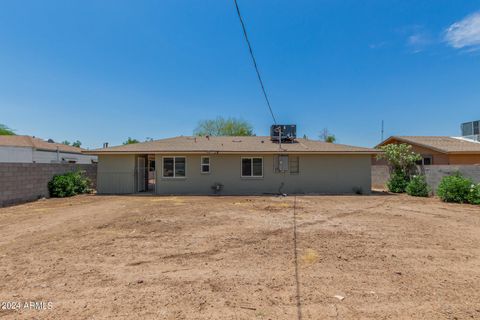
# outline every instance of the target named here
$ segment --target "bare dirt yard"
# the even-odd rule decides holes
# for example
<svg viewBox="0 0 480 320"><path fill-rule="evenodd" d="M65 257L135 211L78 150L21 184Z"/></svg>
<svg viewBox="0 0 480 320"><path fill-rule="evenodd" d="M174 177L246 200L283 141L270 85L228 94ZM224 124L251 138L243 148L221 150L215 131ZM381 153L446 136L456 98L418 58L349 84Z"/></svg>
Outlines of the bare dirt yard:
<svg viewBox="0 0 480 320"><path fill-rule="evenodd" d="M0 209L0 283L1 319L331 319L400 319L480 319L480 208L468 205L446 204L436 199L422 199L405 196L378 194L370 196L209 197L109 196L80 196L68 199L52 199ZM24 306L24 302L44 302L46 311ZM21 302L17 310L5 302Z"/></svg>

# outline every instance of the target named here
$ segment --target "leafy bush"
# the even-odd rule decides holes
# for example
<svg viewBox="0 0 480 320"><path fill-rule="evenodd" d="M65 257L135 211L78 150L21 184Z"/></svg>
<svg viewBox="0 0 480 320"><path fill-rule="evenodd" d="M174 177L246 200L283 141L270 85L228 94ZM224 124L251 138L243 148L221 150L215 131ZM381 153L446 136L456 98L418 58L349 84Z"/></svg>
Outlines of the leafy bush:
<svg viewBox="0 0 480 320"><path fill-rule="evenodd" d="M467 200L468 200L469 203L477 205L480 205L480 184L476 184L478 185L471 185L470 192Z"/></svg>
<svg viewBox="0 0 480 320"><path fill-rule="evenodd" d="M50 196L55 197L69 197L78 194L86 193L90 191L89 187L90 183L90 180L84 176L82 172L78 171L76 172L71 172L60 175L55 175L52 179L48 184L48 188L50 193Z"/></svg>
<svg viewBox="0 0 480 320"><path fill-rule="evenodd" d="M429 195L429 187L426 181L426 179L424 175L420 175L416 176L413 176L410 180L408 184L405 189L406 193L412 196L423 197L428 197Z"/></svg>
<svg viewBox="0 0 480 320"><path fill-rule="evenodd" d="M464 203L468 203L474 200L475 196L471 190L472 188L472 180L464 177L459 173L449 176L443 177L439 185L437 190L437 194L443 201L448 202Z"/></svg>
<svg viewBox="0 0 480 320"><path fill-rule="evenodd" d="M402 193L406 191L405 190L409 182L409 176L404 173L400 171L394 171L390 176L390 177L387 183L387 187L390 192L398 193Z"/></svg>

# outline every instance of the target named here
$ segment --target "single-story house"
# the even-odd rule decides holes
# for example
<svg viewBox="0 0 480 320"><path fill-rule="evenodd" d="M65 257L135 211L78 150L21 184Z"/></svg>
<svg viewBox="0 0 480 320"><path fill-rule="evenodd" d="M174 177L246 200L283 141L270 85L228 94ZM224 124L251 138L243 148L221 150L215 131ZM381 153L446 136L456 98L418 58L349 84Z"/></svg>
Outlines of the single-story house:
<svg viewBox="0 0 480 320"><path fill-rule="evenodd" d="M24 135L0 135L0 163L67 163L88 164L95 163L97 159L96 155L88 155L81 152L86 150L84 149L50 141L45 141L38 138Z"/></svg>
<svg viewBox="0 0 480 320"><path fill-rule="evenodd" d="M123 194L149 191L158 194L198 194L202 195L215 194L275 194L279 193L300 194L315 194L326 193L330 194L371 193L371 157L379 150L303 139L279 143L267 136L209 137L178 136L154 141L90 150L85 153L98 156L97 191L102 194Z"/></svg>
<svg viewBox="0 0 480 320"><path fill-rule="evenodd" d="M420 164L425 165L457 165L480 164L480 142L460 137L436 136L391 136L376 146L376 148L394 143L398 144L403 143L411 145L413 151L421 155L422 159ZM376 165L386 164L384 160L376 160L374 156L372 163Z"/></svg>

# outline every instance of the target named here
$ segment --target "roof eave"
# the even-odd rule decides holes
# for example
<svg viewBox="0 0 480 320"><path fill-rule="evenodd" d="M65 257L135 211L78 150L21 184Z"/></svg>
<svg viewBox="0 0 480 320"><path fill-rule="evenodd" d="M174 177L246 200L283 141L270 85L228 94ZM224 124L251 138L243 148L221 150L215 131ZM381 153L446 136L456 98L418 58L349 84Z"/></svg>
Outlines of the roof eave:
<svg viewBox="0 0 480 320"><path fill-rule="evenodd" d="M475 155L480 154L480 151L450 151L452 152L448 152L448 154L473 154Z"/></svg>
<svg viewBox="0 0 480 320"><path fill-rule="evenodd" d="M85 151L81 154L94 155L108 155L131 154L135 155L142 154L181 154L185 155L190 154L223 154L227 155L230 154L234 155L251 154L271 154L273 155L281 153L296 154L312 155L321 154L352 154L373 155L383 153L381 150L351 151L290 151L286 150L270 151L223 151L206 150L202 151Z"/></svg>
<svg viewBox="0 0 480 320"><path fill-rule="evenodd" d="M38 148L33 148L34 150L39 151L56 152L57 152L57 150L55 149ZM58 152L66 153L77 154L81 155L85 153L81 152L67 151L59 149L58 150Z"/></svg>

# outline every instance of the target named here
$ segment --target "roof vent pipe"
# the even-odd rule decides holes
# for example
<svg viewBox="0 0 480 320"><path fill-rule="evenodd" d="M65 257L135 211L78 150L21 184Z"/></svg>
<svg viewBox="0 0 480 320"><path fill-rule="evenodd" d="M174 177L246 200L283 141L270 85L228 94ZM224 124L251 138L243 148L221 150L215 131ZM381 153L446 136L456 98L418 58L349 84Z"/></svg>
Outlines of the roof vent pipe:
<svg viewBox="0 0 480 320"><path fill-rule="evenodd" d="M108 142L104 142L106 143L103 143L103 148L108 148Z"/></svg>

